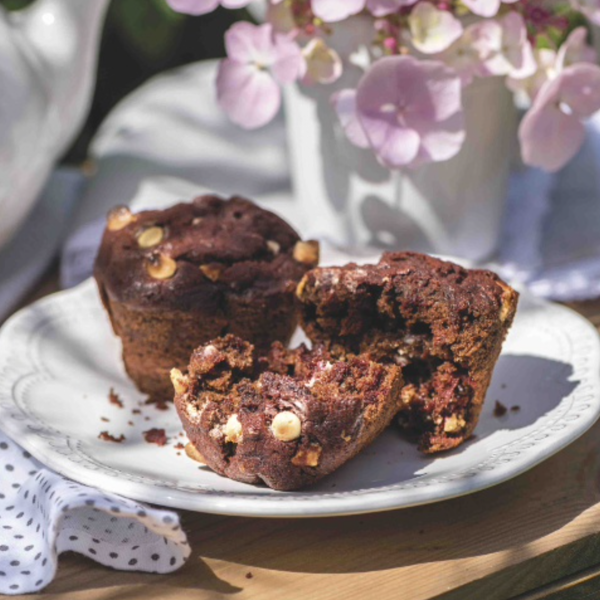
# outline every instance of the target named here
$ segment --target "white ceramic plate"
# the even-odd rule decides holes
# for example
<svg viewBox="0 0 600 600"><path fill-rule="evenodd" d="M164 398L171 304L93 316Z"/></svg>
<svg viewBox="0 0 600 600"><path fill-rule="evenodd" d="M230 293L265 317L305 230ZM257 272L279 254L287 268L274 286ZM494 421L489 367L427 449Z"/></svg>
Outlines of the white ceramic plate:
<svg viewBox="0 0 600 600"><path fill-rule="evenodd" d="M499 362L475 438L460 448L440 457L426 458L391 429L372 446L315 487L295 493L283 493L230 481L191 461L174 445L185 440L173 406L164 412L143 404L143 397L126 378L120 357L120 344L113 335L91 280L74 289L44 299L16 314L0 331L0 427L43 463L74 480L143 501L174 507L222 514L273 517L306 517L371 512L433 502L473 492L503 482L529 469L575 440L595 422L600 412L600 355L598 334L588 322L570 310L525 296ZM163 448L143 441L142 432L153 427L165 428L170 442ZM103 429L114 435L125 434L126 442L119 444L97 439ZM493 415L496 399L508 407L521 407L499 418ZM124 409L108 402L109 388L114 388L124 402Z"/></svg>

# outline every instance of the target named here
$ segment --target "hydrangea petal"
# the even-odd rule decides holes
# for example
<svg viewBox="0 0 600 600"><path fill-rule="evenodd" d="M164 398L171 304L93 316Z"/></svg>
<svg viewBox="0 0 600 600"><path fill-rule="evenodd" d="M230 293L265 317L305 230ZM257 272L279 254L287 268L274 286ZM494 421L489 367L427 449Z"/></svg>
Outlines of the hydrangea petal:
<svg viewBox="0 0 600 600"><path fill-rule="evenodd" d="M446 49L462 35L463 29L461 22L453 16L451 12L439 9L429 2L420 2L412 11L408 18L412 43L417 50L426 54L439 53Z"/></svg>
<svg viewBox="0 0 600 600"><path fill-rule="evenodd" d="M582 123L557 109L549 106L544 106L537 110L532 110L524 117L519 130L522 158L526 164L549 171L557 171L574 157L583 143L585 136L585 129Z"/></svg>
<svg viewBox="0 0 600 600"><path fill-rule="evenodd" d="M167 2L172 9L178 12L194 15L202 15L211 12L217 8L220 4L219 0L167 0Z"/></svg>
<svg viewBox="0 0 600 600"><path fill-rule="evenodd" d="M220 63L217 79L217 91L219 104L233 122L246 129L252 129L260 127L271 121L279 109L281 102L281 92L278 85L267 71L256 69L254 66L227 59Z"/></svg>
<svg viewBox="0 0 600 600"><path fill-rule="evenodd" d="M358 118L356 110L356 90L348 89L343 89L334 94L331 99L345 134L349 141L358 147L365 148L369 148L369 143L364 130Z"/></svg>
<svg viewBox="0 0 600 600"><path fill-rule="evenodd" d="M343 20L362 11L365 7L366 0L312 0L312 10L316 16L326 22L335 22Z"/></svg>

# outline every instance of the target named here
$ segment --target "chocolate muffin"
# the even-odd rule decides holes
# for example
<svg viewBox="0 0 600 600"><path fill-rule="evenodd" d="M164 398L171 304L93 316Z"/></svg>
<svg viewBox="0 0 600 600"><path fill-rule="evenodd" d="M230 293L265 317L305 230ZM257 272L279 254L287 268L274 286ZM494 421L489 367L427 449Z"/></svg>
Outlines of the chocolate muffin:
<svg viewBox="0 0 600 600"><path fill-rule="evenodd" d="M172 367L184 369L194 348L206 341L232 332L266 351L275 339L287 343L297 324L295 297L296 284L307 270L318 263L318 245L313 242L302 242L296 232L281 218L238 196L227 200L209 195L159 211L146 211L134 214L122 206L109 212L107 226L96 261L94 273L102 301L110 317L114 331L122 339L125 369L141 391L147 393L152 401L171 400L173 395L169 374Z"/></svg>
<svg viewBox="0 0 600 600"><path fill-rule="evenodd" d="M404 381L398 420L410 436L416 438L423 453L434 453L454 448L470 437L476 425L502 344L515 315L519 294L490 271L467 269L423 254L408 253L385 253L377 265L318 268L307 273L298 287L297 294L301 302L301 324L312 342L324 346L333 356L364 355L377 362L402 366Z"/></svg>
<svg viewBox="0 0 600 600"><path fill-rule="evenodd" d="M253 484L263 483L276 490L293 490L310 485L338 468L372 442L391 422L397 412L402 382L401 369L394 364L381 365L360 356L353 357L346 361L336 361L324 348L287 350L280 344L275 344L267 356L260 358L251 344L230 335L198 348L191 357L187 376L174 369L172 376L176 392L175 403L188 437L207 465L220 474L241 482Z"/></svg>

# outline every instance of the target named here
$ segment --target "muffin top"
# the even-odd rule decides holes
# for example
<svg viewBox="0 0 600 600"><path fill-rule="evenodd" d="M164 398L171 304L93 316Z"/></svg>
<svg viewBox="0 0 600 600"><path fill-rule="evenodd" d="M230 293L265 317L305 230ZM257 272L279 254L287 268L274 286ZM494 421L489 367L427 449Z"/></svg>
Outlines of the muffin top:
<svg viewBox="0 0 600 600"><path fill-rule="evenodd" d="M296 232L281 218L241 197L234 197L228 200L212 195L206 195L164 210L146 211L134 214L125 207L117 207L109 212L105 231L96 261L94 274L103 292L112 300L150 307L160 306L186 310L213 304L222 304L225 293L271 295L294 290L298 279L318 262L318 245L313 242L302 242Z"/></svg>

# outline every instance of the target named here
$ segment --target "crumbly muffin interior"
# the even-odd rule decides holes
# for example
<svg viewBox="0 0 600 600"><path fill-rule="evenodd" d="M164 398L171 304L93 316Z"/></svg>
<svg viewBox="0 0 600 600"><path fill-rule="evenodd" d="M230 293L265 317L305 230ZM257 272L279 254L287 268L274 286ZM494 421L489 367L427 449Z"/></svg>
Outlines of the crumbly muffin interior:
<svg viewBox="0 0 600 600"><path fill-rule="evenodd" d="M516 293L488 271L466 271L455 265L420 255L405 253L385 255L379 265L316 269L308 273L300 284L298 294L302 303L302 325L313 343L323 344L334 357L362 354L377 362L402 366L404 380L398 421L409 436L417 440L422 451L429 453L453 448L469 437L476 423L501 345L516 308Z"/></svg>
<svg viewBox="0 0 600 600"><path fill-rule="evenodd" d="M251 345L233 336L226 336L198 349L191 358L187 376L178 379L181 393L176 395L176 405L189 438L215 471L237 480L249 483L265 483L274 489L291 490L309 485L336 469L366 446L388 426L398 410L397 401L401 383L400 369L393 365L380 365L362 357L335 359L324 348L287 350L279 343L274 344L268 356L258 357Z"/></svg>

